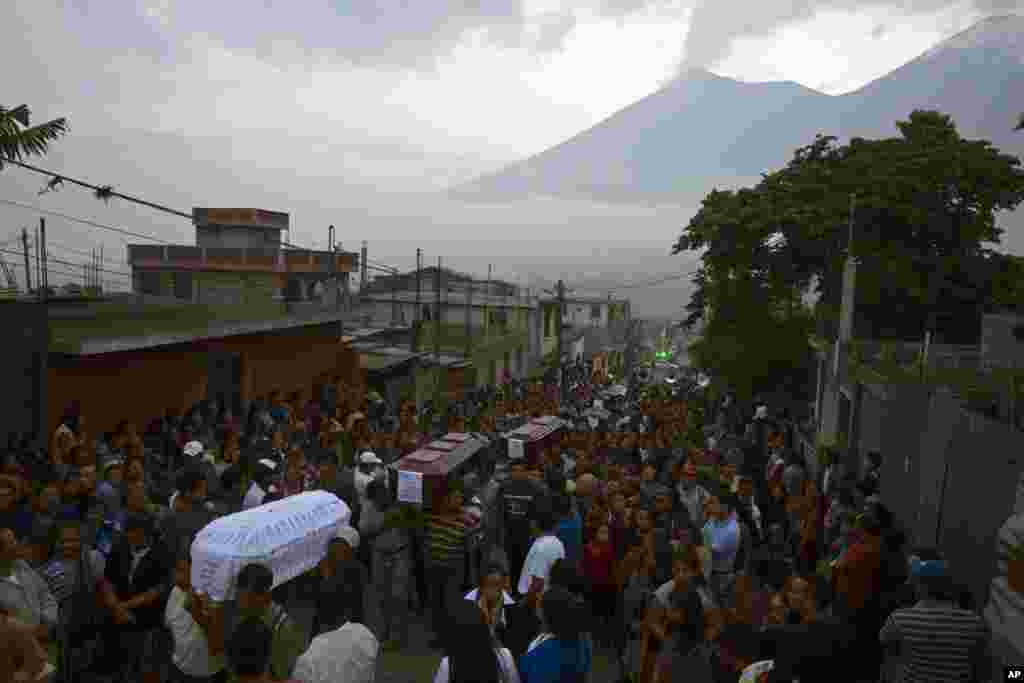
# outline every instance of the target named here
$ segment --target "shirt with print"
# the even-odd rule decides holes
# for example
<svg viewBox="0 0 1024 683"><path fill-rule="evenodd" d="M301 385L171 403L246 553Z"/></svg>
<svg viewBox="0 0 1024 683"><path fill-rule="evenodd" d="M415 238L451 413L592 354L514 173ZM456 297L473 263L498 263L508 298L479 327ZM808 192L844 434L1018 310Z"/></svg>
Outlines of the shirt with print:
<svg viewBox="0 0 1024 683"><path fill-rule="evenodd" d="M882 642L900 642L902 646L904 668L903 683L933 683L975 680L976 665L980 663L989 637L987 625L981 617L950 602L922 601L910 608L894 610L880 632Z"/></svg>
<svg viewBox="0 0 1024 683"><path fill-rule="evenodd" d="M430 565L447 567L460 568L465 560L468 527L462 515L451 517L429 514L426 521L426 535L427 559Z"/></svg>
<svg viewBox="0 0 1024 683"><path fill-rule="evenodd" d="M153 590L160 591L165 597L169 584L171 566L164 548L157 543L144 550L133 550L126 540L122 540L114 548L105 566L105 578L110 582L118 599L124 601ZM158 600L151 604L131 610L136 622L125 627L129 629L149 629L157 626L162 622L163 600Z"/></svg>

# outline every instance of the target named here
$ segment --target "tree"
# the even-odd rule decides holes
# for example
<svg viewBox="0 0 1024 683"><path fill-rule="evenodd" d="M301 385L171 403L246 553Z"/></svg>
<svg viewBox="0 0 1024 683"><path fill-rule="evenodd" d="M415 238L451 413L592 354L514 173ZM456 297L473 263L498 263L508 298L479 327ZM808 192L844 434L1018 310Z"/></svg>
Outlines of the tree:
<svg viewBox="0 0 1024 683"><path fill-rule="evenodd" d="M68 127L66 119L60 118L34 126L30 126L30 110L25 104L9 109L0 106L0 170L2 170L5 160L9 159L19 161L26 157L42 155L46 153L51 143L66 134Z"/></svg>
<svg viewBox="0 0 1024 683"><path fill-rule="evenodd" d="M1024 198L1024 176L1018 158L998 152L989 142L962 140L950 118L937 112L916 111L898 125L901 136L882 140L854 139L841 147L833 137L819 135L812 144L798 149L787 166L763 177L758 185L735 192L712 191L676 243L674 251L701 250L703 267L694 281L698 285L688 307L690 325L723 304L722 286L744 272L759 286L746 288L744 303L730 302L733 314L746 315L760 307L793 307L795 294L813 288L819 296L818 312L834 321L839 309L843 265L848 252L851 197L856 197L853 251L859 262L855 335L920 338L933 313L969 310L976 313L1006 298L1008 278L999 274L1008 264L987 251L983 243L998 243L1001 232L994 221L998 211L1016 208Z"/></svg>

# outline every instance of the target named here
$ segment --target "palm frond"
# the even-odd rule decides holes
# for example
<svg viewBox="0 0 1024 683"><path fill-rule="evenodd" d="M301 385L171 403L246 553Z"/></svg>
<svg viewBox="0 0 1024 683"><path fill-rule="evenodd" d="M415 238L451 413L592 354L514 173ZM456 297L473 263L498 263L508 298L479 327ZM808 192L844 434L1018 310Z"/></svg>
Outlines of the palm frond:
<svg viewBox="0 0 1024 683"><path fill-rule="evenodd" d="M20 160L29 156L39 156L46 153L50 143L62 137L68 130L67 120L63 117L35 126L29 126L30 112L26 105L20 105L12 109L0 108L0 157ZM4 164L0 159L0 169Z"/></svg>

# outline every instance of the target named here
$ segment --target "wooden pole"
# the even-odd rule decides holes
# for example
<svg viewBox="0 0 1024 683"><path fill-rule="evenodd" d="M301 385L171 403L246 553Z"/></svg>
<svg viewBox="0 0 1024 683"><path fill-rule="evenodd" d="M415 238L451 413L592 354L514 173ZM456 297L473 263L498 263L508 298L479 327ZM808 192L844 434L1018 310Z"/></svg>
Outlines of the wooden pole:
<svg viewBox="0 0 1024 683"><path fill-rule="evenodd" d="M42 266L42 278L44 290L43 296L45 301L48 297L48 271L47 260L46 237L46 225L45 218L40 217L40 243Z"/></svg>
<svg viewBox="0 0 1024 683"><path fill-rule="evenodd" d="M24 259L26 290L26 294L30 294L32 290L32 283L30 263L30 254L29 249L27 228L23 228L22 233L22 240Z"/></svg>

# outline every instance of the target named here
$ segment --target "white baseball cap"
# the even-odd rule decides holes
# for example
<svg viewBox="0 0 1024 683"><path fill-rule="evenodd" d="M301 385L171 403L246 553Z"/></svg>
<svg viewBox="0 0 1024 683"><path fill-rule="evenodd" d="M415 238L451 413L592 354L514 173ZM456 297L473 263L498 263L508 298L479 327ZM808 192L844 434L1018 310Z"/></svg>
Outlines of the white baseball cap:
<svg viewBox="0 0 1024 683"><path fill-rule="evenodd" d="M360 464L367 465L384 465L383 461L374 453L370 451L366 451L360 456L359 460Z"/></svg>
<svg viewBox="0 0 1024 683"><path fill-rule="evenodd" d="M186 443L183 449L184 454L189 457L194 457L198 456L204 452L204 447L202 443L198 441L191 441Z"/></svg>

